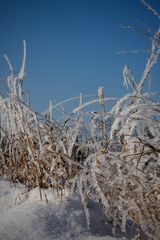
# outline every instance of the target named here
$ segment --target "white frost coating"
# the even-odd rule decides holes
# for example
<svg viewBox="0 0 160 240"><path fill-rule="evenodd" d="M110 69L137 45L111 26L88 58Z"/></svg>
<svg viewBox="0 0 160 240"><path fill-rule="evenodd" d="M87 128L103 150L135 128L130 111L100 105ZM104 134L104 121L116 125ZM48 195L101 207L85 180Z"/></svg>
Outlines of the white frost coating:
<svg viewBox="0 0 160 240"><path fill-rule="evenodd" d="M11 73L11 77L13 77L13 68L11 63L9 59L5 53L4 57L9 67Z"/></svg>
<svg viewBox="0 0 160 240"><path fill-rule="evenodd" d="M19 73L17 77L14 76L13 72L13 68L11 63L9 59L5 54L4 56L6 61L9 67L11 74L12 75L8 76L7 81L8 86L12 94L19 97L21 100L22 96L22 86L23 80L25 76L25 72L26 56L26 43L27 42L23 41L23 48L24 46L23 54L23 58L22 65L20 69Z"/></svg>
<svg viewBox="0 0 160 240"><path fill-rule="evenodd" d="M123 71L124 81L124 85L128 90L128 84L132 87L135 93L139 92L138 91L137 86L137 84L133 75L131 72L130 68L126 65L125 66Z"/></svg>
<svg viewBox="0 0 160 240"><path fill-rule="evenodd" d="M141 1L148 9L148 10L152 11L154 15L158 17L160 20L160 16L156 10L149 5L146 1L142 0Z"/></svg>
<svg viewBox="0 0 160 240"><path fill-rule="evenodd" d="M160 29L159 27L156 33L155 31L155 33L151 39L152 39L151 54L148 60L144 71L141 79L138 85L138 92L140 93L143 87L144 83L146 80L154 64L156 64L158 57L159 59L160 51L160 45L159 41L160 37Z"/></svg>
<svg viewBox="0 0 160 240"><path fill-rule="evenodd" d="M101 98L103 94L103 87L99 87L98 90L98 97Z"/></svg>
<svg viewBox="0 0 160 240"><path fill-rule="evenodd" d="M73 110L73 113L76 113L84 108L85 108L90 105L97 103L101 100L98 99L93 99L95 100L92 100L83 104L83 106L79 106ZM104 101L111 101L109 102L120 100L117 98L107 97L109 98L104 98Z"/></svg>
<svg viewBox="0 0 160 240"><path fill-rule="evenodd" d="M23 59L22 63L18 76L18 84L17 88L18 86L18 91L19 97L21 100L22 96L22 88L23 80L25 76L25 72L26 58L26 43L24 39L23 41Z"/></svg>
<svg viewBox="0 0 160 240"><path fill-rule="evenodd" d="M52 105L52 100L50 100L49 105L49 119L51 122L52 118L52 107L53 103Z"/></svg>
<svg viewBox="0 0 160 240"><path fill-rule="evenodd" d="M26 58L26 42L27 41L23 40L23 59L21 67L18 75L18 78L21 82L23 80L25 76L25 72Z"/></svg>

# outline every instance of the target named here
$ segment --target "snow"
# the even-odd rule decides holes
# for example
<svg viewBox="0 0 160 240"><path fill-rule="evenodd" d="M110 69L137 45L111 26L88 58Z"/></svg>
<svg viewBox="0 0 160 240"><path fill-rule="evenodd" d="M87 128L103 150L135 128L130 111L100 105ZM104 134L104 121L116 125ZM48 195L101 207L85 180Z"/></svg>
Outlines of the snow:
<svg viewBox="0 0 160 240"><path fill-rule="evenodd" d="M80 199L78 195L69 201L67 197L61 201L57 195L52 189L43 190L41 191L42 201L40 198L40 194L38 188L28 192L26 188L21 184L15 184L11 183L6 179L0 179L0 216L1 214L0 223L0 240L54 240L70 240L68 239L77 240L104 240L125 239L123 238L114 238L107 235L106 236L107 230L110 235L112 230L107 225L105 229L101 224L98 213L98 205L94 205L90 206L91 210L90 214L91 218L91 228L88 230L86 226L86 222L83 208L80 202Z"/></svg>

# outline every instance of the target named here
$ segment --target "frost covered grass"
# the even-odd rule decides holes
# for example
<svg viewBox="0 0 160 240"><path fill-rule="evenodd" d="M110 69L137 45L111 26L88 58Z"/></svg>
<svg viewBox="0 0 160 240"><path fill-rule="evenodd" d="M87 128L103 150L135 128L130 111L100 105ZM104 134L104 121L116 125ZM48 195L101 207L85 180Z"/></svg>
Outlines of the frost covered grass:
<svg viewBox="0 0 160 240"><path fill-rule="evenodd" d="M160 106L159 95L151 92L143 92L144 86L147 82L152 68L160 56L160 27L151 38L151 47L150 54L140 81L136 82L134 75L128 66L123 67L124 85L131 88L131 92L120 99L105 97L104 88L99 88L96 96L79 96L55 105L50 101L48 109L42 114L32 111L26 95L22 88L25 75L26 53L26 45L24 40L24 55L19 74L15 76L11 63L5 55L11 74L7 77L7 98L0 97L0 177L6 176L13 184L21 184L26 187L24 192L17 192L14 198L14 204L26 204L31 197L36 196L38 191L39 198L49 204L58 198L60 202L69 201L76 193L80 195L88 228L92 226L92 214L89 206L91 201L99 205L101 216L99 222L112 225L112 235L118 232L127 238L141 239L142 235L147 239L158 239L160 234L160 120ZM63 109L67 101L77 101L77 98L79 102L70 115ZM57 109L63 117L57 120L55 116ZM157 16L156 11L143 1L142 2ZM0 202L5 204L2 197ZM54 191L54 198L50 197ZM27 205L27 212L31 205Z"/></svg>

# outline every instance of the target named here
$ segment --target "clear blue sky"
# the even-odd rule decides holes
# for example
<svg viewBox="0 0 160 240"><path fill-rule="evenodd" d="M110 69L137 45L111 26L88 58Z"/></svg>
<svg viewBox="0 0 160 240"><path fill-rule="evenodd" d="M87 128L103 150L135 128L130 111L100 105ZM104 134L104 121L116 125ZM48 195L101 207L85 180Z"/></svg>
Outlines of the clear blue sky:
<svg viewBox="0 0 160 240"><path fill-rule="evenodd" d="M137 80L141 77L147 57L147 53L131 54L121 54L117 55L116 52L122 50L147 49L150 45L150 41L140 34L121 28L119 24L135 26L145 31L145 24L154 31L158 28L159 20L141 4L139 0L42 0L0 0L0 76L4 77L9 73L3 57L4 52L10 57L16 72L17 72L21 63L22 53L22 40L25 39L27 43L27 65L26 69L27 75L24 85L25 89L29 91L31 95L32 105L35 110L42 111L46 108L50 99L60 101L70 97L79 95L79 93L88 94L96 93L97 87L104 86L105 94L109 96L122 96L126 91L123 86L123 76L122 72L125 64L128 64L135 73ZM160 65L157 65L153 73L152 90L160 90L160 85L159 77L160 71ZM160 0L149 0L148 2L160 12Z"/></svg>

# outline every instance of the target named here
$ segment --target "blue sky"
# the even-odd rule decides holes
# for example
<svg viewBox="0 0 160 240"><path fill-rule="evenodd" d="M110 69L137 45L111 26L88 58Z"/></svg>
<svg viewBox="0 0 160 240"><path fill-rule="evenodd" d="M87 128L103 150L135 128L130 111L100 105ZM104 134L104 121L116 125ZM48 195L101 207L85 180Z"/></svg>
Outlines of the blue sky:
<svg viewBox="0 0 160 240"><path fill-rule="evenodd" d="M79 95L79 93L88 94L95 94L98 86L104 86L106 96L118 97L128 92L123 86L123 76L122 72L125 64L128 64L135 74L137 81L140 79L146 62L148 57L147 53L129 54L116 54L117 51L125 50L146 49L150 48L150 40L139 34L122 28L120 24L126 25L131 25L146 31L145 26L150 27L153 31L158 28L159 20L141 4L139 0L42 0L0 0L0 77L5 77L9 72L3 57L4 53L8 55L12 62L16 73L19 69L22 57L22 42L24 38L27 43L27 62L26 71L27 75L24 84L24 89L30 92L32 105L35 110L42 111L46 108L50 99L60 101L70 97ZM160 63L155 68L152 75L152 87L153 91L160 89L159 75L160 73ZM160 12L160 0L151 0L147 1ZM1 89L2 94L4 89Z"/></svg>

